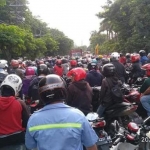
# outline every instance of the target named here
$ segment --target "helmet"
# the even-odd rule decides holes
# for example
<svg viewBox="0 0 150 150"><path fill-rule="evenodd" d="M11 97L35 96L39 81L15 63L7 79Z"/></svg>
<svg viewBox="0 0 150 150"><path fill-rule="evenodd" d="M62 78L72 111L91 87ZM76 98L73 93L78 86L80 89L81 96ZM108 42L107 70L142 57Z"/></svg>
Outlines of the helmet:
<svg viewBox="0 0 150 150"><path fill-rule="evenodd" d="M37 74L40 75L42 74L47 75L49 71L48 72L48 68L47 65L43 64L39 64L41 65L38 65L37 70Z"/></svg>
<svg viewBox="0 0 150 150"><path fill-rule="evenodd" d="M109 63L107 64L105 64L102 69L103 74L105 77L109 77L114 76L116 72L115 67L113 64Z"/></svg>
<svg viewBox="0 0 150 150"><path fill-rule="evenodd" d="M103 55L102 55L97 56L101 59L102 57L103 59Z"/></svg>
<svg viewBox="0 0 150 150"><path fill-rule="evenodd" d="M119 60L120 56L121 55L117 52L113 52L110 56L111 60Z"/></svg>
<svg viewBox="0 0 150 150"><path fill-rule="evenodd" d="M145 50L140 50L139 53L141 57L146 55L146 54Z"/></svg>
<svg viewBox="0 0 150 150"><path fill-rule="evenodd" d="M137 62L140 60L140 55L135 53L131 55L131 61L132 63Z"/></svg>
<svg viewBox="0 0 150 150"><path fill-rule="evenodd" d="M59 65L59 67L62 63L61 59L57 59L56 61L56 65Z"/></svg>
<svg viewBox="0 0 150 150"><path fill-rule="evenodd" d="M18 68L19 67L19 63L18 60L13 60L15 59L11 60L11 61L10 65L14 68Z"/></svg>
<svg viewBox="0 0 150 150"><path fill-rule="evenodd" d="M86 73L84 69L79 67L77 68L75 68L69 71L67 74L68 77L73 76L74 77L74 81L78 81L82 80L86 78Z"/></svg>
<svg viewBox="0 0 150 150"><path fill-rule="evenodd" d="M141 67L141 69L146 70L146 74L149 78L150 76L150 63L146 64Z"/></svg>
<svg viewBox="0 0 150 150"><path fill-rule="evenodd" d="M39 85L39 94L42 101L46 104L52 103L52 102L60 100L65 100L67 96L67 93L65 81L60 76L53 74L49 74L51 75L48 75L40 80Z"/></svg>
<svg viewBox="0 0 150 150"><path fill-rule="evenodd" d="M1 90L2 96L6 95L8 91L11 91L12 95L8 95L11 96L17 96L17 95L21 89L22 85L22 81L20 77L19 76L14 74L10 74L9 76L8 74L2 83L1 86Z"/></svg>
<svg viewBox="0 0 150 150"><path fill-rule="evenodd" d="M70 63L71 66L73 67L77 66L77 61L75 60L71 60Z"/></svg>
<svg viewBox="0 0 150 150"><path fill-rule="evenodd" d="M94 60L93 58L91 62L93 63L97 63L97 61L94 57Z"/></svg>
<svg viewBox="0 0 150 150"><path fill-rule="evenodd" d="M126 53L126 58L130 58L130 53Z"/></svg>
<svg viewBox="0 0 150 150"><path fill-rule="evenodd" d="M26 76L35 75L35 69L32 67L27 67L25 73Z"/></svg>
<svg viewBox="0 0 150 150"><path fill-rule="evenodd" d="M108 58L102 58L102 65L104 65L110 62Z"/></svg>
<svg viewBox="0 0 150 150"><path fill-rule="evenodd" d="M6 64L9 63L5 60L0 60L0 68L2 68L2 69L9 66Z"/></svg>
<svg viewBox="0 0 150 150"><path fill-rule="evenodd" d="M83 67L82 61L81 63L80 60L77 64L77 67Z"/></svg>
<svg viewBox="0 0 150 150"><path fill-rule="evenodd" d="M89 71L94 69L95 71L97 68L97 64L92 62L90 63L89 63L87 68L88 68Z"/></svg>

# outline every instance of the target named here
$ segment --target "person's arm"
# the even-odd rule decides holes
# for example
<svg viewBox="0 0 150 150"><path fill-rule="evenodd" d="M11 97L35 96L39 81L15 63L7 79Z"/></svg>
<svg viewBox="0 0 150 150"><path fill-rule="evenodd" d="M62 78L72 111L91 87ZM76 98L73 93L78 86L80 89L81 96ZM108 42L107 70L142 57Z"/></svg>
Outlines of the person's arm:
<svg viewBox="0 0 150 150"><path fill-rule="evenodd" d="M22 107L22 125L25 129L27 127L27 123L30 115L29 111L26 105L22 100L18 100L20 103Z"/></svg>
<svg viewBox="0 0 150 150"><path fill-rule="evenodd" d="M97 148L96 144L90 147L85 148L88 150L97 150Z"/></svg>
<svg viewBox="0 0 150 150"><path fill-rule="evenodd" d="M150 87L148 87L146 91L141 94L143 95L149 95L150 93Z"/></svg>
<svg viewBox="0 0 150 150"><path fill-rule="evenodd" d="M34 138L32 132L29 131L29 126L30 122L29 120L28 125L25 136L25 144L28 149L35 149L37 147L37 143Z"/></svg>

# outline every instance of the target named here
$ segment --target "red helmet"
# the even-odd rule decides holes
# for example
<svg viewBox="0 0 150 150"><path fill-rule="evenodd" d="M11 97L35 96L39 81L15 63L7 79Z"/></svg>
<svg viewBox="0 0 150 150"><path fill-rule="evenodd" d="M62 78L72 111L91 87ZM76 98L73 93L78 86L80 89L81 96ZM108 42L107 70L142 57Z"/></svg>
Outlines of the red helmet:
<svg viewBox="0 0 150 150"><path fill-rule="evenodd" d="M131 57L131 61L132 63L137 62L140 60L140 55L138 54L132 54Z"/></svg>
<svg viewBox="0 0 150 150"><path fill-rule="evenodd" d="M18 68L19 67L19 63L18 60L16 60L12 59L10 65L14 68Z"/></svg>
<svg viewBox="0 0 150 150"><path fill-rule="evenodd" d="M70 63L71 66L77 66L77 61L75 60L71 60Z"/></svg>
<svg viewBox="0 0 150 150"><path fill-rule="evenodd" d="M76 68L75 68L69 71L67 74L68 77L73 76L74 77L74 81L78 81L86 78L86 73L84 69L79 67L78 67Z"/></svg>
<svg viewBox="0 0 150 150"><path fill-rule="evenodd" d="M25 73L26 76L35 75L35 69L31 67L27 67Z"/></svg>
<svg viewBox="0 0 150 150"><path fill-rule="evenodd" d="M141 67L143 70L146 70L146 75L149 76L150 76L150 63L146 64Z"/></svg>

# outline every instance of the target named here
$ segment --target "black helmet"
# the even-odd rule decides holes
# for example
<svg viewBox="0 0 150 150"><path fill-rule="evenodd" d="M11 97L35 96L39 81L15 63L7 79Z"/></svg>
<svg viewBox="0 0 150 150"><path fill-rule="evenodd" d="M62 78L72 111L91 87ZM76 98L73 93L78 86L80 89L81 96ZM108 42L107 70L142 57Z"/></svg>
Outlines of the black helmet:
<svg viewBox="0 0 150 150"><path fill-rule="evenodd" d="M146 54L145 50L140 50L139 53L141 57L146 55Z"/></svg>
<svg viewBox="0 0 150 150"><path fill-rule="evenodd" d="M96 63L92 62L88 64L88 67L87 67L89 71L92 70L96 70L98 68Z"/></svg>
<svg viewBox="0 0 150 150"><path fill-rule="evenodd" d="M37 70L37 74L40 75L42 74L47 75L49 71L48 72L48 68L47 65L43 64L39 64L41 65L38 65Z"/></svg>
<svg viewBox="0 0 150 150"><path fill-rule="evenodd" d="M115 75L116 69L115 71L115 66L113 64L109 63L107 64L105 64L102 69L103 75L106 77L110 77Z"/></svg>
<svg viewBox="0 0 150 150"><path fill-rule="evenodd" d="M66 84L64 80L60 76L53 74L49 74L51 75L48 75L40 80L39 85L39 94L41 99L45 104L49 104L56 101L65 100L67 96Z"/></svg>
<svg viewBox="0 0 150 150"><path fill-rule="evenodd" d="M102 65L104 65L110 62L108 58L102 58L101 62L102 60Z"/></svg>

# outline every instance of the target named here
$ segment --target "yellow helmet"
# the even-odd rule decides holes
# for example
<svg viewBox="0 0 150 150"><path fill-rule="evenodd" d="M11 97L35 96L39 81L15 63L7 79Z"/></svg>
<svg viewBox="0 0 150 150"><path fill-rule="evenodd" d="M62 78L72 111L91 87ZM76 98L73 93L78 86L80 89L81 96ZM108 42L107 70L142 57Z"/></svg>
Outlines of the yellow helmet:
<svg viewBox="0 0 150 150"><path fill-rule="evenodd" d="M102 58L103 58L103 55L100 55L97 57Z"/></svg>

